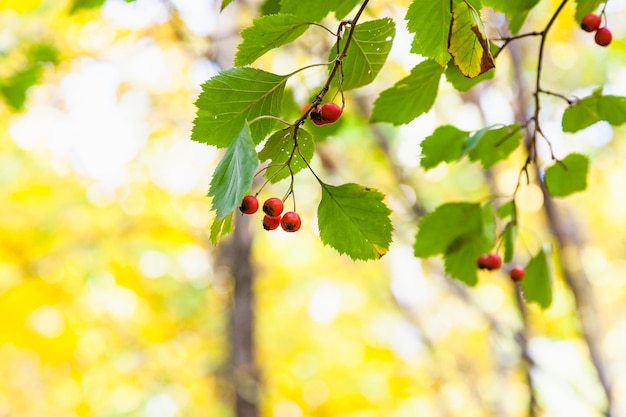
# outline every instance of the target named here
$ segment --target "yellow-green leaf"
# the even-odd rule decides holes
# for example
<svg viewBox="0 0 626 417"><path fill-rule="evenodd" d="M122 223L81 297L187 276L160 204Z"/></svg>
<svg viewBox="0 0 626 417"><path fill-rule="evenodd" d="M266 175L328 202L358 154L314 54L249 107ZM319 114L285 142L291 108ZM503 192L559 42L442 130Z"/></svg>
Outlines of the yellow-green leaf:
<svg viewBox="0 0 626 417"><path fill-rule="evenodd" d="M452 56L455 64L462 74L470 79L478 76L495 67L494 59L489 49L489 42L479 14L468 2L464 1L457 4L453 10L448 43L448 50Z"/></svg>

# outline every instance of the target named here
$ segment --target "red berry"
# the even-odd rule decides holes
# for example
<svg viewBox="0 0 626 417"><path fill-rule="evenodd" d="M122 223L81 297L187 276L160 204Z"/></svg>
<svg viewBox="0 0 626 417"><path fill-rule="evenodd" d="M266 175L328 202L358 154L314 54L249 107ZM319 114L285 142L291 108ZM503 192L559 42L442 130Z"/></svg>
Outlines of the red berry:
<svg viewBox="0 0 626 417"><path fill-rule="evenodd" d="M330 102L322 105L319 111L322 120L323 120L327 123L333 123L337 121L341 115L343 111L343 109L335 103Z"/></svg>
<svg viewBox="0 0 626 417"><path fill-rule="evenodd" d="M525 275L525 270L523 267L519 266L515 266L511 268L510 273L509 273L511 278L515 281L519 281L523 279Z"/></svg>
<svg viewBox="0 0 626 417"><path fill-rule="evenodd" d="M273 217L280 216L283 210L283 202L280 198L273 197L266 200L263 205L263 212L267 214L268 216Z"/></svg>
<svg viewBox="0 0 626 417"><path fill-rule="evenodd" d="M477 265L479 269L495 270L500 268L502 263L500 256L497 254L481 254L477 259Z"/></svg>
<svg viewBox="0 0 626 417"><path fill-rule="evenodd" d="M323 120L320 113L320 106L316 106L310 111L309 116L313 123L318 126L326 124L326 121Z"/></svg>
<svg viewBox="0 0 626 417"><path fill-rule="evenodd" d="M300 216L295 212L291 211L286 213L282 216L281 223L281 228L287 232L294 232L298 231L301 225L301 221Z"/></svg>
<svg viewBox="0 0 626 417"><path fill-rule="evenodd" d="M242 213L245 214L251 214L255 213L258 209L259 205L258 201L256 197L252 195L246 195L242 200L242 202L239 208Z"/></svg>
<svg viewBox="0 0 626 417"><path fill-rule="evenodd" d="M597 30L600 26L601 22L601 18L599 15L593 14L588 14L583 17L583 18L581 22L581 27L584 31L588 32L592 32Z"/></svg>
<svg viewBox="0 0 626 417"><path fill-rule="evenodd" d="M281 217L279 216L273 216L265 215L262 222L263 226L264 229L270 231L268 230L273 230L277 228L281 222Z"/></svg>
<svg viewBox="0 0 626 417"><path fill-rule="evenodd" d="M612 34L610 30L606 27L601 27L603 28L598 29L595 35L595 43L601 46L606 46L610 44L612 40Z"/></svg>

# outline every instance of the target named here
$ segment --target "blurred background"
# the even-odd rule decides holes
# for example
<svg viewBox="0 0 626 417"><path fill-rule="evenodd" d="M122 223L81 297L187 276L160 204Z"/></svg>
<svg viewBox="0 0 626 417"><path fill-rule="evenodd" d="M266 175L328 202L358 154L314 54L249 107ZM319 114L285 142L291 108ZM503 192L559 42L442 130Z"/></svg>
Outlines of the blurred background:
<svg viewBox="0 0 626 417"><path fill-rule="evenodd" d="M320 244L314 220L320 189L307 171L297 175L295 186L304 227L296 234L263 231L260 217L239 218L236 233L214 247L207 238L213 217L206 191L221 151L189 140L200 84L231 64L241 30L262 13L276 12L278 1L235 1L219 14L219 5L210 0L1 0L0 7L0 375L0 417L242 416L295 417L311 416L390 417L429 416L603 416L626 416L626 143L626 128L600 123L575 134L562 134L559 121L566 103L558 98L542 98L542 127L559 157L576 150L592 159L588 191L554 202L566 239L557 246L539 186L527 185L517 195L522 229L517 261L524 264L541 245L553 246L554 304L544 312L533 305L520 308L506 272L482 273L478 286L469 289L443 276L440 259L415 260L412 248L418 216L443 202L459 200L488 201L495 192L511 196L526 155L521 150L489 172L465 161L424 172L419 166L420 141L441 124L451 123L467 131L514 120L515 99L528 96L524 84L533 85L538 39L517 40L511 52L498 57L497 78L461 95L443 80L434 109L405 126L371 125L366 121L376 95L406 75L423 58L409 54L411 38L403 19L410 1L372 2L363 18L393 17L398 29L388 62L375 82L348 95L342 122L315 131L319 142L313 165L329 183L358 182L386 193L396 230L390 252L378 262L355 262ZM611 0L606 11L615 42L600 49L574 20L574 4L568 4L549 37L544 64L544 87L569 96L584 96L600 86L612 94L626 95L626 0ZM326 59L334 38L320 28L311 28L294 44L269 53L254 65L280 75ZM318 67L291 78L285 106L286 119L295 120L302 105L318 92L326 74ZM530 14L526 30L542 29L559 2L545 0ZM489 33L499 33L505 25L501 15L485 13ZM266 187L263 196L284 195L286 182ZM325 23L333 31L337 24L330 15ZM566 280L573 273L579 288Z"/></svg>

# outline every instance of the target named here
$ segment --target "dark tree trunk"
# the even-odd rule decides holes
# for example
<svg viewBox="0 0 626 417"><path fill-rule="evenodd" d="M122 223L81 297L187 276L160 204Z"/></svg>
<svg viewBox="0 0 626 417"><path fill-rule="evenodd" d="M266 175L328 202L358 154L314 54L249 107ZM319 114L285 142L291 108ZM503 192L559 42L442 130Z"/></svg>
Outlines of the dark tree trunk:
<svg viewBox="0 0 626 417"><path fill-rule="evenodd" d="M250 232L248 217L235 213L236 221L236 228L232 235L222 247L222 255L225 266L229 269L233 282L233 291L229 314L230 376L233 389L235 414L238 417L258 417L258 371L255 359L255 345L254 334L255 330L254 299L254 270L251 259L251 250L252 236Z"/></svg>

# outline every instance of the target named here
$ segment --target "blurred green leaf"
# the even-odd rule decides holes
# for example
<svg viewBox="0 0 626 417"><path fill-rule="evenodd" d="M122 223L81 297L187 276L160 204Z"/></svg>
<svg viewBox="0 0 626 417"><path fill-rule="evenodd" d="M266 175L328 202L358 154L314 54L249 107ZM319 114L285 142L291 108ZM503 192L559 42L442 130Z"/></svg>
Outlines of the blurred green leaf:
<svg viewBox="0 0 626 417"><path fill-rule="evenodd" d="M210 240L214 245L220 242L221 238L230 233L234 230L233 218L234 212L231 213L222 218L215 217L211 225L210 232Z"/></svg>
<svg viewBox="0 0 626 417"><path fill-rule="evenodd" d="M216 168L212 178L208 194L212 198L212 210L215 210L217 218L221 219L238 207L246 193L250 190L255 170L258 166L259 162L248 124L246 122L235 139L228 148L226 152Z"/></svg>
<svg viewBox="0 0 626 417"><path fill-rule="evenodd" d="M497 212L499 218L504 219L515 216L515 202L514 200L510 200L500 206Z"/></svg>
<svg viewBox="0 0 626 417"><path fill-rule="evenodd" d="M260 116L279 116L281 109L285 84L288 77L274 74L257 69L249 68L232 68L223 71L203 84L201 93L196 102L197 112L192 133L192 139L199 142L220 147L228 147L239 132L245 120L251 121ZM250 124L250 130L255 144L260 143L273 128L275 121L270 119L260 119Z"/></svg>
<svg viewBox="0 0 626 417"><path fill-rule="evenodd" d="M221 6L220 7L220 11L222 11L230 4L235 0L222 0Z"/></svg>
<svg viewBox="0 0 626 417"><path fill-rule="evenodd" d="M341 84L344 91L357 88L371 83L381 70L391 49L395 32L395 26L392 20L388 18L383 18L362 23L357 25L347 54L343 60L343 80ZM334 47L329 56L329 61L333 61L338 54ZM343 36L340 45L340 51L344 47L348 36ZM333 80L336 87L340 81L341 75L340 74Z"/></svg>
<svg viewBox="0 0 626 417"><path fill-rule="evenodd" d="M484 168L490 168L498 162L505 159L518 147L521 142L521 126L517 124L505 126L499 128L486 130L480 137L476 144L469 152L469 159L473 161L479 161Z"/></svg>
<svg viewBox="0 0 626 417"><path fill-rule="evenodd" d="M514 225L510 225L504 229L502 236L504 247L504 253L503 260L506 264L512 261L514 256L514 251L516 236L516 228Z"/></svg>
<svg viewBox="0 0 626 417"><path fill-rule="evenodd" d="M322 197L318 209L318 220L320 236L323 243L332 247L342 254L347 254L351 259L367 260L380 258L388 251L391 241L393 228L389 217L391 211L383 202L384 195L376 190L352 183L335 186L322 183Z"/></svg>
<svg viewBox="0 0 626 417"><path fill-rule="evenodd" d="M606 2L605 0L575 0L576 4L576 8L575 17L576 21L580 23L585 15L590 13L597 12L598 7L602 4Z"/></svg>
<svg viewBox="0 0 626 417"><path fill-rule="evenodd" d="M263 16L254 20L252 26L248 27L241 32L242 41L239 45L236 53L234 62L236 66L244 66L250 64L270 50L274 49L292 42L303 34L308 28L310 23L299 17L286 14L271 15Z"/></svg>
<svg viewBox="0 0 626 417"><path fill-rule="evenodd" d="M409 75L398 82L392 87L382 92L375 102L371 118L373 122L388 122L397 125L408 123L420 115L430 110L436 98L440 79L444 69L436 62L432 60L427 60L414 67Z"/></svg>
<svg viewBox="0 0 626 417"><path fill-rule="evenodd" d="M497 11L502 12L506 15L509 20L509 29L512 34L517 34L523 25L529 13L539 2L539 0L517 0L513 1L507 0L483 0L483 6L490 7Z"/></svg>
<svg viewBox="0 0 626 417"><path fill-rule="evenodd" d="M16 111L19 111L23 109L26 102L28 89L38 83L42 74L42 70L40 66L36 64L32 64L32 65L11 75L9 78L0 80L0 93L9 107Z"/></svg>
<svg viewBox="0 0 626 417"><path fill-rule="evenodd" d="M620 125L626 123L626 97L609 95L602 95L599 91L590 96L582 99L565 110L562 119L562 127L564 132L575 132L603 120L608 122L612 125Z"/></svg>
<svg viewBox="0 0 626 417"><path fill-rule="evenodd" d="M457 90L463 92L469 91L472 88L479 83L486 80L491 79L495 76L495 68L492 69L476 77L472 78L468 78L463 75L458 68L454 64L449 62L446 67L445 74L447 81Z"/></svg>
<svg viewBox="0 0 626 417"><path fill-rule="evenodd" d="M551 305L552 299L552 288L550 274L548 266L546 253L541 249L530 261L527 266L525 276L521 283L526 301L537 303L541 308L546 309Z"/></svg>
<svg viewBox="0 0 626 417"><path fill-rule="evenodd" d="M450 162L458 160L462 155L465 142L469 136L469 133L450 125L445 125L437 128L432 135L424 139L421 144L422 153L422 157L419 164L425 169L434 168L442 162Z"/></svg>
<svg viewBox="0 0 626 417"><path fill-rule="evenodd" d="M587 186L587 180L589 161L586 156L576 153L572 153L562 160L555 163L546 170L544 179L547 190L552 196L561 197L585 190Z"/></svg>

